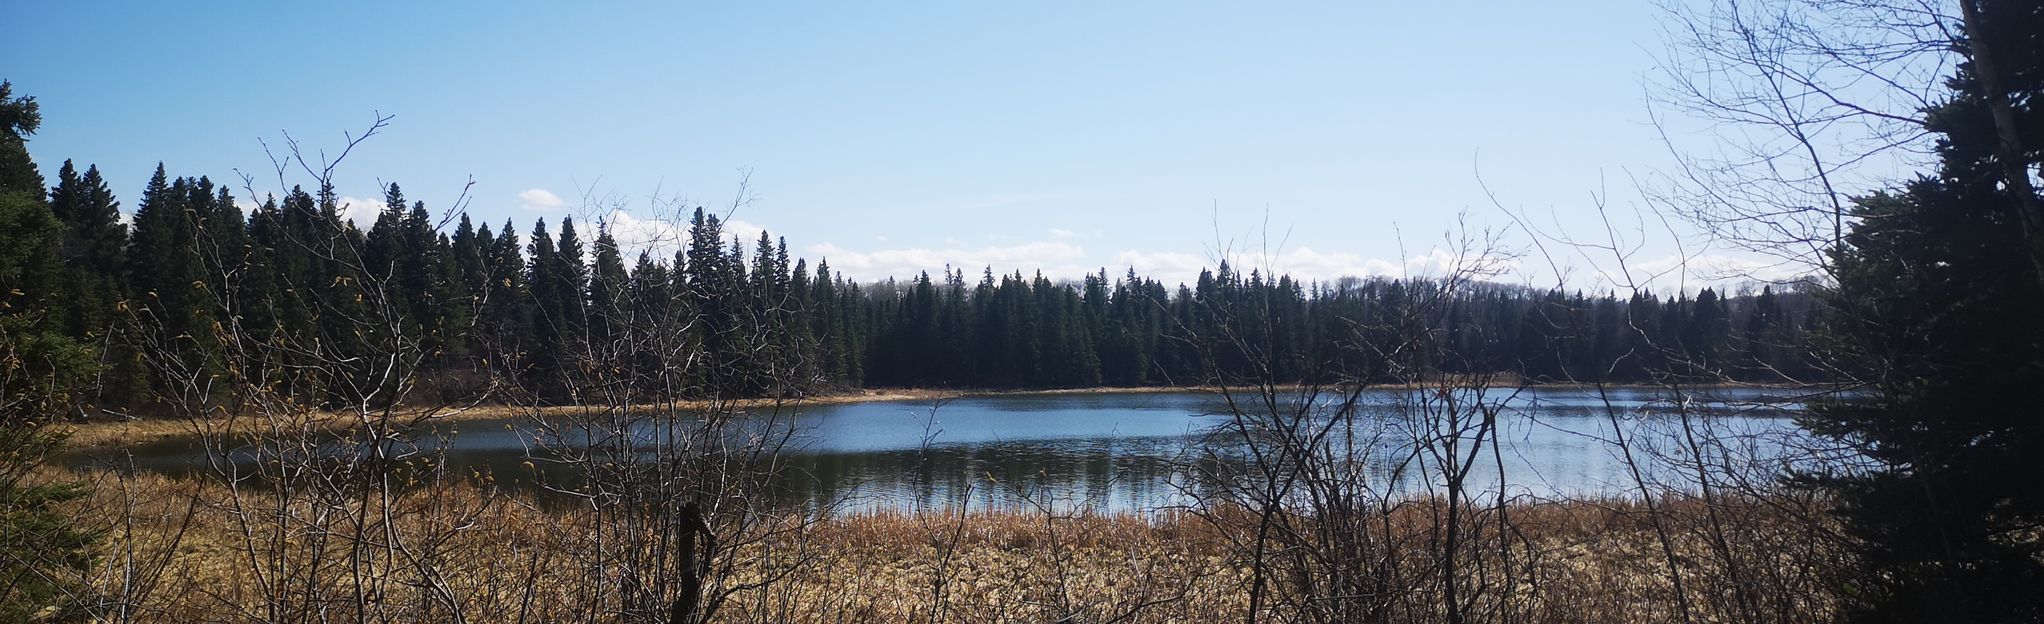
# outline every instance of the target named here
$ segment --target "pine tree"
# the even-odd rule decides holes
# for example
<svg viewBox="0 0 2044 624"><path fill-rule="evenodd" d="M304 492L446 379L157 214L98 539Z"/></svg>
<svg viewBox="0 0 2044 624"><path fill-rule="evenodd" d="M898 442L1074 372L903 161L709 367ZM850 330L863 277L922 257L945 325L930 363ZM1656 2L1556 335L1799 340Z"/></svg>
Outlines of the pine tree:
<svg viewBox="0 0 2044 624"><path fill-rule="evenodd" d="M113 308L123 295L124 251L128 229L120 220L119 205L95 166L91 167L81 177L68 159L60 169L58 184L50 190L50 207L66 228L58 259L65 270L62 296L66 303L65 328L67 335L86 340L104 334L112 320Z"/></svg>
<svg viewBox="0 0 2044 624"><path fill-rule="evenodd" d="M47 607L56 607L64 618L77 617L73 598L84 588L67 586L90 562L91 535L74 527L60 511L62 504L84 494L80 485L31 479L44 459L61 447L63 437L47 427L63 416L96 368L93 351L65 334L56 295L64 272L58 261L65 242L65 227L44 200L43 181L24 145L40 124L39 108L32 97L12 98L12 84L0 81L0 232L5 232L6 244L0 246L0 579L0 621L29 621Z"/></svg>
<svg viewBox="0 0 2044 624"><path fill-rule="evenodd" d="M398 314L403 327L412 330L416 337L417 320L411 317L412 304L409 299L414 293L405 288L399 267L412 261L419 251L410 246L410 237L405 235L406 200L399 186L393 183L386 187L384 206L366 235L361 254L365 285L379 291L378 299L387 299L392 312Z"/></svg>
<svg viewBox="0 0 2044 624"><path fill-rule="evenodd" d="M1705 287L1691 305L1689 317L1684 327L1683 341L1693 373L1707 379L1721 372L1719 358L1723 347L1722 343L1729 326L1728 317L1719 297L1713 289Z"/></svg>
<svg viewBox="0 0 2044 624"><path fill-rule="evenodd" d="M654 260L650 252L642 250L627 280L622 299L618 305L623 323L611 330L633 337L627 344L633 351L622 354L630 362L632 378L640 390L658 391L674 378L662 356L663 345L682 344L684 338L672 323L681 316L675 308L674 277L669 268Z"/></svg>
<svg viewBox="0 0 2044 624"><path fill-rule="evenodd" d="M1879 465L1871 471L1819 478L1836 491L1848 529L1864 544L1858 560L1866 568L1847 591L1849 619L1874 622L2036 622L2044 618L2044 559L2044 480L2038 479L2037 458L2044 457L2044 425L2030 396L2044 379L2044 277L2026 255L2022 205L2039 199L2016 197L2004 177L2011 170L1996 158L1999 140L1975 63L1960 63L1947 100L1927 112L1928 129L1939 134L1939 169L1891 192L1877 193L1856 202L1854 227L1834 255L1838 283L1828 321L1835 348L1868 372L1868 393L1816 408L1805 423L1815 431L1848 442ZM1992 47L2002 65L2000 78L2026 121L2044 119L2044 39L2044 7L2032 2L1972 0L1982 19L1972 24L1988 37L1964 45ZM2044 124L2027 124L2029 145L2044 145ZM2033 150L2016 170L2035 171L2041 156Z"/></svg>
<svg viewBox="0 0 2044 624"><path fill-rule="evenodd" d="M524 373L532 341L533 315L535 310L527 284L527 265L514 224L507 220L497 234L491 236L486 225L478 232L478 246L484 249L486 267L483 295L486 299L477 322L478 331L474 335L486 341L482 347L479 365L517 378Z"/></svg>
<svg viewBox="0 0 2044 624"><path fill-rule="evenodd" d="M628 282L628 276L615 240L606 225L599 224L599 237L595 241L595 256L587 291L588 311L588 334L591 344L600 347L606 346L625 332L630 314L623 301Z"/></svg>
<svg viewBox="0 0 2044 624"><path fill-rule="evenodd" d="M407 254L398 260L395 289L403 295L396 300L405 306L403 312L418 340L418 346L430 366L444 362L451 340L459 334L450 331L452 307L449 303L457 297L449 283L449 256L448 241L438 234L432 217L422 201L413 201L400 222L400 246Z"/></svg>
<svg viewBox="0 0 2044 624"><path fill-rule="evenodd" d="M523 385L544 403L561 404L568 400L570 391L565 374L565 361L568 325L567 308L572 303L564 300L562 285L568 281L563 275L566 269L543 220L535 221L531 238L529 268L526 281L530 285L533 311L530 326L532 333L524 369L520 375ZM569 221L564 220L562 231L565 236L572 232Z"/></svg>
<svg viewBox="0 0 2044 624"><path fill-rule="evenodd" d="M1769 285L1756 297L1752 299L1740 337L1743 348L1743 379L1760 381L1774 381L1781 377L1773 355L1778 346L1774 329L1780 321L1781 307Z"/></svg>
<svg viewBox="0 0 2044 624"><path fill-rule="evenodd" d="M442 334L446 347L443 364L455 368L472 368L477 351L473 335L481 313L479 307L486 301L487 265L483 253L493 243L486 234L479 234L467 214L460 214L454 233L442 244L447 252L440 268L444 328Z"/></svg>
<svg viewBox="0 0 2044 624"><path fill-rule="evenodd" d="M39 200L44 186L44 180L25 148L27 138L34 134L41 121L39 106L33 96L12 97L12 82L0 81L0 188L15 193L28 193Z"/></svg>
<svg viewBox="0 0 2044 624"><path fill-rule="evenodd" d="M589 276L589 269L586 263L585 251L572 217L563 217L561 221L556 253L553 260L554 267L552 281L548 286L559 314L561 335L578 342L583 336L586 329L588 312L584 295Z"/></svg>
<svg viewBox="0 0 2044 624"><path fill-rule="evenodd" d="M218 365L213 322L219 300L212 287L221 282L211 278L201 228L212 205L211 188L201 188L198 181L185 178L169 179L161 163L142 194L135 218L129 253L129 282L134 291L142 339L156 358L151 367L161 392L188 401L204 400L190 394L184 381L210 374Z"/></svg>

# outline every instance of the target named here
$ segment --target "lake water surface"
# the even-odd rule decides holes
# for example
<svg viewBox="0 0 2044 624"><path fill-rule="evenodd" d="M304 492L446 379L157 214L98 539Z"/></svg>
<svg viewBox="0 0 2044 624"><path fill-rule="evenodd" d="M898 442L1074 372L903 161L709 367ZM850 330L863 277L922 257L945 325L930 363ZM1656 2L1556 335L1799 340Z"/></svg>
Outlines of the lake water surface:
<svg viewBox="0 0 2044 624"><path fill-rule="evenodd" d="M1221 435L1233 421L1213 395L1181 392L981 396L940 402L908 401L803 406L787 414L795 435L793 450L783 456L791 470L778 488L790 503L858 508L937 508L1010 506L1036 501L1108 511L1147 510L1186 503L1208 487L1201 480L1216 468L1247 462L1237 437ZM1762 389L1709 390L1690 396L1681 411L1663 390L1619 389L1600 394L1580 389L1530 389L1513 394L1500 414L1497 453L1486 450L1471 478L1477 489L1537 496L1590 494L1627 495L1639 490L1617 442L1622 435L1649 479L1679 483L1685 469L1664 458L1689 459L1683 438L1725 441L1719 453L1765 461L1805 441L1788 411L1800 407L1794 392ZM1412 439L1425 428L1399 406L1404 390L1369 390L1356 429L1367 474L1385 490L1416 492L1438 483L1428 462L1413 459ZM454 427L447 459L451 468L490 470L504 483L520 483L535 435L530 420L466 421ZM197 471L205 458L192 441L174 439L128 449L117 461L141 469L177 473ZM111 461L103 455L73 459L75 463Z"/></svg>

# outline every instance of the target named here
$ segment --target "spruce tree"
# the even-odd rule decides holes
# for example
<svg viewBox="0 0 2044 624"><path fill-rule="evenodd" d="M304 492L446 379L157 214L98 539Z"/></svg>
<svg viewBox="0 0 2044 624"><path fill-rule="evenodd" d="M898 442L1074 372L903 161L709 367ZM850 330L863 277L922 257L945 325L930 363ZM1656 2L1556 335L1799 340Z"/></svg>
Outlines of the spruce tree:
<svg viewBox="0 0 2044 624"><path fill-rule="evenodd" d="M67 309L65 315L66 333L74 338L87 339L103 334L110 324L113 310L123 293L124 251L128 229L120 220L119 205L95 166L90 167L81 177L68 159L60 169L57 185L50 190L50 207L66 229L58 258L66 273L62 287Z"/></svg>
<svg viewBox="0 0 2044 624"><path fill-rule="evenodd" d="M628 276L616 241L606 225L599 225L599 235L594 244L595 254L587 289L588 313L588 336L592 345L601 348L606 347L625 332L630 314L623 301L628 282Z"/></svg>
<svg viewBox="0 0 2044 624"><path fill-rule="evenodd" d="M90 535L77 529L60 511L60 504L84 494L80 486L34 478L40 464L61 446L63 437L49 427L69 410L83 386L96 371L93 351L65 334L57 293L65 272L58 260L65 241L65 227L46 202L42 179L24 146L40 123L39 108L32 97L13 98L11 84L0 81L0 228L7 240L0 248L0 580L0 621L29 621L53 606L63 618L77 618L74 599L84 588L69 585L90 562Z"/></svg>
<svg viewBox="0 0 2044 624"><path fill-rule="evenodd" d="M1868 622L2036 622L2044 619L2044 479L2038 479L2038 457L2044 457L2044 423L2030 395L2044 380L2044 277L2026 255L2022 205L2039 199L2016 197L2004 177L2011 168L1999 161L1996 128L1975 62L1959 64L1947 100L1927 112L1927 128L1938 134L1938 171L1856 202L1855 225L1833 256L1838 282L1827 323L1834 348L1866 372L1866 393L1818 407L1805 421L1812 429L1850 444L1877 465L1872 470L1817 478L1836 491L1848 530L1864 544L1858 560L1865 568L1846 589L1848 618ZM1976 1L1984 40L1966 41L1962 47L1990 46L2002 64L1998 77L2018 107L2030 145L2043 145L2044 89L2044 7L2032 2ZM2035 171L2041 154L2031 150L2015 170Z"/></svg>
<svg viewBox="0 0 2044 624"><path fill-rule="evenodd" d="M459 335L449 330L454 307L449 302L457 298L449 282L448 241L438 234L432 217L423 202L414 200L404 213L399 230L403 255L397 263L395 290L401 294L399 301L406 306L403 313L411 325L427 364L436 365L443 362L451 340Z"/></svg>
<svg viewBox="0 0 2044 624"><path fill-rule="evenodd" d="M1779 346L1773 329L1778 323L1782 312L1770 285L1750 302L1740 337L1743 347L1744 370L1742 378L1750 380L1771 381L1780 378L1779 370L1776 366L1774 352Z"/></svg>
<svg viewBox="0 0 2044 624"><path fill-rule="evenodd" d="M208 270L210 247L202 241L204 221L212 214L214 197L209 184L186 178L169 179L161 163L143 192L135 217L128 256L128 281L132 288L140 343L151 356L151 368L160 395L187 402L206 400L191 393L191 381L216 372L218 351L213 323L220 300L215 289L221 282Z"/></svg>
<svg viewBox="0 0 2044 624"><path fill-rule="evenodd" d="M478 246L485 248L486 276L483 293L486 298L477 323L478 331L474 335L488 342L481 348L480 365L515 377L523 372L531 339L532 317L534 311L526 278L526 262L522 255L520 242L513 223L507 220L499 232L491 236L486 225L478 234Z"/></svg>
<svg viewBox="0 0 2044 624"><path fill-rule="evenodd" d="M570 304L564 300L561 284L565 283L563 262L542 219L534 224L527 279L532 297L531 338L520 378L524 386L543 403L560 404L568 400L569 394L564 365L568 324L565 309ZM573 232L564 219L563 235Z"/></svg>
<svg viewBox="0 0 2044 624"><path fill-rule="evenodd" d="M562 335L578 341L586 330L587 310L584 295L590 271L586 264L585 251L572 217L562 217L554 261L553 277L549 287L552 291L553 303L558 308Z"/></svg>

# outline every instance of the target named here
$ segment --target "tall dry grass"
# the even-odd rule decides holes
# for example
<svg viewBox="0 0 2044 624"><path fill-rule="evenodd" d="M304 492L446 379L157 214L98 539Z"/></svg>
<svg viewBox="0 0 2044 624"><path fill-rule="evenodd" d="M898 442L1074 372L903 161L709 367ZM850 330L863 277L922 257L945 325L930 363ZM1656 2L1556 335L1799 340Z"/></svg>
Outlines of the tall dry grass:
<svg viewBox="0 0 2044 624"><path fill-rule="evenodd" d="M787 517L772 537L739 546L731 577L738 589L712 619L729 622L1170 622L1246 620L1249 562L1224 523L1183 513L1105 515L1015 509L983 512L863 512L816 518ZM94 492L72 510L103 533L98 561L88 576L106 620L170 622L352 621L353 576L339 566L305 575L300 613L255 612L264 570L246 565L246 536L217 518L231 493L219 483L151 474L85 470L51 477L91 482ZM584 562L606 544L592 537L591 515L584 510L541 507L528 498L495 490L484 478L461 486L397 497L407 532L452 537L421 548L470 622L617 621L610 614L591 611ZM1477 546L1513 552L1514 588L1471 583L1494 622L1676 622L1676 594L1660 559L1655 524L1637 501L1603 499L1515 503L1499 531L1476 533ZM1666 499L1652 511L1673 535L1692 621L1743 621L1756 605L1777 621L1826 620L1833 608L1826 574L1844 555L1816 536L1822 501L1784 497L1719 502L1720 521L1730 514L1738 533L1729 559L1716 551L1702 500ZM1389 579L1384 622L1442 622L1435 582L1439 500L1415 499L1384 510L1379 526L1405 579ZM450 610L377 603L378 613L411 613L420 621L444 620ZM1465 575L1495 577L1495 570L1471 569Z"/></svg>

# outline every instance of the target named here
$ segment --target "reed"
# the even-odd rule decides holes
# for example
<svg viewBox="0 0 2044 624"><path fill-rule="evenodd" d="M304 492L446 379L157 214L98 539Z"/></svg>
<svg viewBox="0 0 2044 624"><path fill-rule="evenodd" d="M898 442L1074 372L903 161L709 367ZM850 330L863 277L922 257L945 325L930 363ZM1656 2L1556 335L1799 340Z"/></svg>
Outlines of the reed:
<svg viewBox="0 0 2044 624"><path fill-rule="evenodd" d="M768 538L734 546L732 580L739 589L713 619L733 622L1073 621L1171 622L1244 620L1250 566L1223 516L1253 516L1247 509L1143 514L1056 513L1039 508L991 511L860 511L811 518L795 512L777 517ZM1818 501L1783 497L1717 502L1720 514L1736 512L1740 535L1735 559L1753 573L1734 588L1712 547L1702 499L1667 499L1652 508L1619 498L1514 502L1503 530L1478 534L1483 546L1515 553L1515 587L1490 587L1475 599L1503 602L1487 612L1510 613L1509 621L1633 622L1673 620L1674 589L1661 566L1652 513L1673 532L1696 621L1734 621L1736 594L1819 620L1831 614L1824 567L1842 560L1809 536ZM231 489L210 479L90 470L49 473L49 477L93 484L93 495L76 503L75 517L100 519L101 551L87 581L98 590L102 609L140 622L262 621L266 615L241 609L263 589L265 570L245 564L257 544L215 511L226 508ZM448 535L444 541L417 546L416 557L429 560L469 621L529 622L608 619L583 607L588 561L603 556L590 513L571 508L543 507L477 477L459 485L399 495L393 520L413 535ZM1407 579L1385 579L1402 593L1382 621L1439 622L1428 576L1439 572L1429 540L1439 533L1439 499L1411 499L1382 511L1382 543L1404 545L1391 552ZM353 595L360 577L338 566L307 575L298 605L343 620L349 601L320 598ZM279 550L299 559L345 560L299 548ZM420 620L444 613L421 606Z"/></svg>

